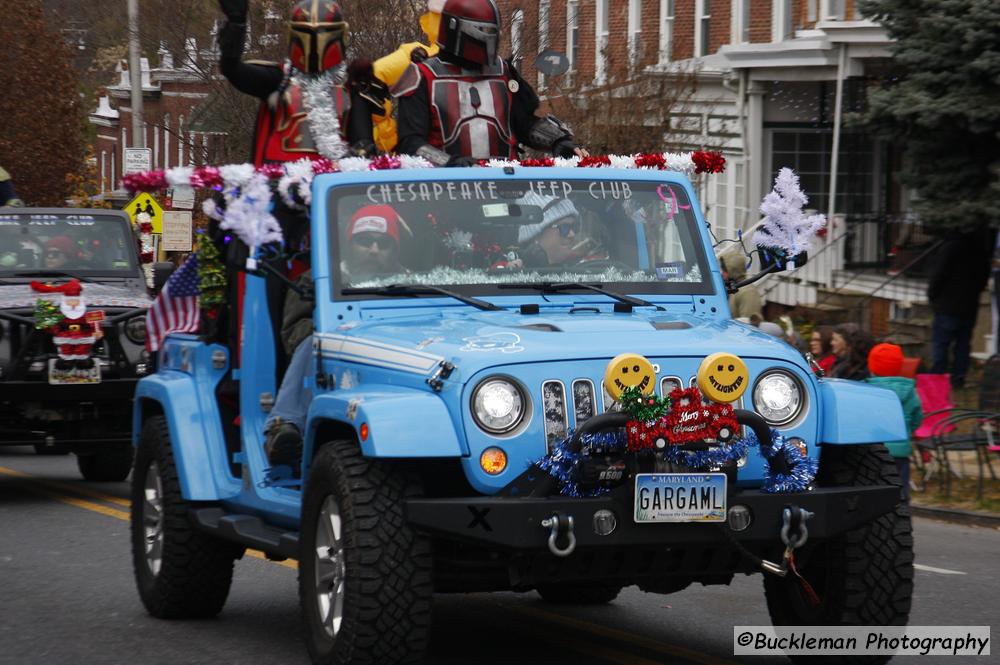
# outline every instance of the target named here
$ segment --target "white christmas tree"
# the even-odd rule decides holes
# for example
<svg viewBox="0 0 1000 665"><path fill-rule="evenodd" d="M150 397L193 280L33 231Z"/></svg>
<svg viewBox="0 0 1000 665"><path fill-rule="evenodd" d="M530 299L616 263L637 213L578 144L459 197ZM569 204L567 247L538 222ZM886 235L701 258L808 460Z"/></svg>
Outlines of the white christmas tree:
<svg viewBox="0 0 1000 665"><path fill-rule="evenodd" d="M825 215L819 214L805 216L803 209L809 199L799 186L799 178L792 169L786 167L780 170L775 180L774 189L764 197L760 209L765 219L754 235L754 243L758 249L782 249L789 259L809 249L812 238L826 223Z"/></svg>

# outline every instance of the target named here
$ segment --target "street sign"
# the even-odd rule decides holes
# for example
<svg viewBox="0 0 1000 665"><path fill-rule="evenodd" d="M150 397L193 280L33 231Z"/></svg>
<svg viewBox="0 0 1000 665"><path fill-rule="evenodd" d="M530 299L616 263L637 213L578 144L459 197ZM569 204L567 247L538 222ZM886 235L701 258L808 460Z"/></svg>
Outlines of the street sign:
<svg viewBox="0 0 1000 665"><path fill-rule="evenodd" d="M195 201L195 192L192 186L181 185L171 188L167 190L167 204L171 209L178 210L193 210Z"/></svg>
<svg viewBox="0 0 1000 665"><path fill-rule="evenodd" d="M162 233L163 218L163 210L159 203L148 193L140 193L126 205L124 209L131 218L133 225L135 225L137 217L142 212L149 214L153 225L153 233L158 234Z"/></svg>
<svg viewBox="0 0 1000 665"><path fill-rule="evenodd" d="M558 76L568 71L570 64L567 56L563 53L551 49L547 49L538 54L534 62L535 69L548 76Z"/></svg>
<svg viewBox="0 0 1000 665"><path fill-rule="evenodd" d="M124 151L123 175L138 172L150 171L152 168L152 150L148 148L125 148Z"/></svg>
<svg viewBox="0 0 1000 665"><path fill-rule="evenodd" d="M173 251L189 252L192 248L193 216L192 211L165 211L163 215L163 229L161 249L168 252Z"/></svg>

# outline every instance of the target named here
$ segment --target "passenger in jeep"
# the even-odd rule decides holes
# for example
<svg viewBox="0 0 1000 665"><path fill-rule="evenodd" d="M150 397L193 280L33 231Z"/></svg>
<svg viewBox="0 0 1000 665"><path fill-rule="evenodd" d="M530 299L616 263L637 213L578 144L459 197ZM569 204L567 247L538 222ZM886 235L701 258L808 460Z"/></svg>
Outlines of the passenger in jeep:
<svg viewBox="0 0 1000 665"><path fill-rule="evenodd" d="M576 248L581 234L581 215L571 200L545 197L530 192L519 201L523 204L537 206L542 209L543 219L539 224L521 226L518 230L518 242L523 247L518 259L507 266L511 268L522 267L531 268L574 264L581 257ZM520 261L521 267L514 264Z"/></svg>
<svg viewBox="0 0 1000 665"><path fill-rule="evenodd" d="M45 268L50 269L61 269L72 266L78 262L81 256L81 251L78 245L68 236L60 235L52 238L46 243L45 250Z"/></svg>
<svg viewBox="0 0 1000 665"><path fill-rule="evenodd" d="M290 466L297 474L302 452L302 434L313 393L303 385L312 361L312 311L310 303L304 302L291 291L285 303L282 337L286 344L286 352L292 356L265 426L265 451L272 466ZM399 261L400 229L408 230L405 223L390 205L370 205L361 208L353 215L347 229L347 240L350 248L341 267L346 281L370 278L379 275L407 272Z"/></svg>

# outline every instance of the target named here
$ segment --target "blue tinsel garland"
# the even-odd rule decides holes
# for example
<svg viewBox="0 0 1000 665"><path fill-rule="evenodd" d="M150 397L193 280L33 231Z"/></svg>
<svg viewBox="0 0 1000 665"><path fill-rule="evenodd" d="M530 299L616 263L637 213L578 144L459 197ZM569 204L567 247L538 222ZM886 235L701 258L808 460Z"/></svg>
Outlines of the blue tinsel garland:
<svg viewBox="0 0 1000 665"><path fill-rule="evenodd" d="M772 446L760 452L765 459L762 491L770 493L793 493L807 490L815 478L818 468L817 461L803 455L799 447L787 443L787 439L776 430L771 429ZM759 442L753 431L748 431L747 436L726 446L704 451L686 451L676 447L670 447L662 453L667 461L697 470L719 467L742 458L753 448L759 448ZM601 496L609 492L610 488L600 487L582 491L574 477L574 471L583 454L570 451L568 445L573 436L571 431L568 436L554 445L551 453L538 462L538 466L556 478L562 495L587 498ZM581 449L593 454L625 452L628 439L622 431L616 431L583 435ZM789 468L789 473L771 473L770 461L776 454L782 454Z"/></svg>
<svg viewBox="0 0 1000 665"><path fill-rule="evenodd" d="M762 454L766 460L762 490L769 493L793 493L805 491L810 487L816 476L818 469L818 461L805 456L797 446L788 443L786 438L777 431L771 429L772 445L766 452L762 449ZM779 454L783 456L790 470L787 474L771 472L770 460ZM757 440L751 432L750 436Z"/></svg>

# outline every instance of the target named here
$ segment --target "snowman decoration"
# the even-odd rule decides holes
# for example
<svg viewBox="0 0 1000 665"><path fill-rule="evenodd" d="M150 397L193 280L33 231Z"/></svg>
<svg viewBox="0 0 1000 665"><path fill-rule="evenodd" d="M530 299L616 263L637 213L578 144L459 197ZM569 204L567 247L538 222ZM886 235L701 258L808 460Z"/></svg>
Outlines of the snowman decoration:
<svg viewBox="0 0 1000 665"><path fill-rule="evenodd" d="M50 294L59 293L60 297L58 305L47 299L38 299L35 310L36 328L45 330L51 334L59 357L55 365L56 369L65 371L70 369L89 370L94 367L92 353L93 345L104 336L98 324L104 317L102 311L87 312L86 302L82 296L82 288L78 280L72 280L67 283L59 285L32 282L31 287L36 292Z"/></svg>

